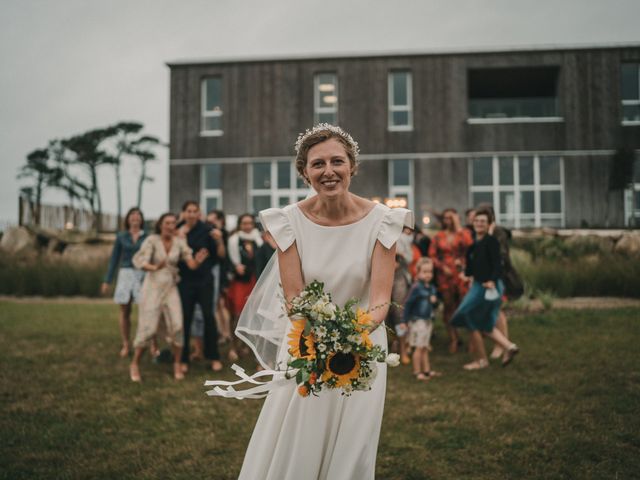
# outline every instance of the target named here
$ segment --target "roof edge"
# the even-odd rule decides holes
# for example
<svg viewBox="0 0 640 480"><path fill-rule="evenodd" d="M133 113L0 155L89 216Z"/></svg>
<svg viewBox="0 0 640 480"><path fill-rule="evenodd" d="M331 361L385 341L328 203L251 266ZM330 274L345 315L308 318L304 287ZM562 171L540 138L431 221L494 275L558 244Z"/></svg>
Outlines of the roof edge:
<svg viewBox="0 0 640 480"><path fill-rule="evenodd" d="M287 55L261 56L203 58L183 59L164 62L168 67L179 66L213 64L263 62L288 61L321 60L357 58L380 58L402 56L413 56L481 54L521 52L534 52L572 50L598 50L628 48L640 48L640 42L620 42L616 43L584 44L557 44L521 45L510 47L489 47L464 47L447 49L419 50L402 50L347 52L307 53L295 53Z"/></svg>

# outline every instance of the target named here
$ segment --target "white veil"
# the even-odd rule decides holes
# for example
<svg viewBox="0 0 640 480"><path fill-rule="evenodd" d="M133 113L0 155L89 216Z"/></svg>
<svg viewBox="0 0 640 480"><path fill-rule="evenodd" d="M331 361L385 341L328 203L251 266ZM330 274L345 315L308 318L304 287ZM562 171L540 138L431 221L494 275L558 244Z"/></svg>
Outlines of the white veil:
<svg viewBox="0 0 640 480"><path fill-rule="evenodd" d="M278 370L277 360L280 346L288 324L288 318L284 306L284 296L280 281L277 253L274 253L260 276L241 313L235 332L236 336L246 343L252 350L261 366L266 369L273 369Z"/></svg>

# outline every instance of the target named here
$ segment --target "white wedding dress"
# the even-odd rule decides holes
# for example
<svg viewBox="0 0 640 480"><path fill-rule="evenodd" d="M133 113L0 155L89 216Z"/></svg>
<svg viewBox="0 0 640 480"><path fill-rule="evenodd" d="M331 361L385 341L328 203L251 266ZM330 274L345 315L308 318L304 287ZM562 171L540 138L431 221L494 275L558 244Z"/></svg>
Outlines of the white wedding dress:
<svg viewBox="0 0 640 480"><path fill-rule="evenodd" d="M323 391L319 396L300 397L293 378L271 390L266 399L248 446L239 478L245 480L311 480L315 479L348 480L373 479L386 390L386 364L378 364L378 374L370 391L355 392L349 397L343 396L337 391ZM295 204L281 209L269 209L261 212L260 217L265 229L271 233L281 250L287 250L295 241L300 256L304 283L316 280L324 282L326 291L331 293L335 303L342 306L351 298L359 298L361 307L368 308L372 254L376 240L389 249L395 244L405 225L413 228L413 213L405 209L392 209L377 203L368 214L357 222L345 226L327 227L313 223ZM386 329L378 328L371 335L372 341L387 348ZM288 353L286 333L278 353L278 360L286 362Z"/></svg>

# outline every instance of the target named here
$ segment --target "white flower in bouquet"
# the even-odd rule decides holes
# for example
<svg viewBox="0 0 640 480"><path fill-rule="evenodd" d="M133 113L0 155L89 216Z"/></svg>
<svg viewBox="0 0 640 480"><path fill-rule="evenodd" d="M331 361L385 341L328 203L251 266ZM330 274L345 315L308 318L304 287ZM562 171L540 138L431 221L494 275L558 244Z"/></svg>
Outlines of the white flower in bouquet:
<svg viewBox="0 0 640 480"><path fill-rule="evenodd" d="M339 332L335 330L333 331L332 331L330 335L330 339L333 341L336 341L339 337Z"/></svg>
<svg viewBox="0 0 640 480"><path fill-rule="evenodd" d="M342 349L343 353L350 353L352 350L352 348L350 344L344 344L343 346L342 344Z"/></svg>
<svg viewBox="0 0 640 480"><path fill-rule="evenodd" d="M387 355L385 362L391 367L397 367L400 363L400 356L395 353L391 353Z"/></svg>
<svg viewBox="0 0 640 480"><path fill-rule="evenodd" d="M322 312L325 316L326 317L330 319L334 317L337 309L336 305L330 302L326 303L323 307Z"/></svg>
<svg viewBox="0 0 640 480"><path fill-rule="evenodd" d="M319 343L317 347L318 351L323 352L325 352L327 348L325 344L323 343Z"/></svg>
<svg viewBox="0 0 640 480"><path fill-rule="evenodd" d="M325 326L319 326L314 329L315 334L318 339L321 339L325 337L327 333L327 330Z"/></svg>

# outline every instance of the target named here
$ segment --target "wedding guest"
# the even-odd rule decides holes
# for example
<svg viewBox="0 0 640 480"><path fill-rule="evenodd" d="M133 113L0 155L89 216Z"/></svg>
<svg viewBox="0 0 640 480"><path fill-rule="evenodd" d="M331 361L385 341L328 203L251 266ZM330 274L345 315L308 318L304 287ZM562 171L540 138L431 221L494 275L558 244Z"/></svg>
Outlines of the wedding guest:
<svg viewBox="0 0 640 480"><path fill-rule="evenodd" d="M182 357L182 370L186 373L189 367L191 353L190 348L191 324L196 303L200 305L204 320L203 340L205 358L211 361L211 369L217 372L222 370L223 366L220 360L217 338L217 326L214 318L213 303L213 296L214 288L212 270L213 266L226 255L221 232L206 225L200 219L200 209L198 203L190 200L183 204L182 213L188 231L186 235L187 244L194 251L206 250L209 254L196 269L192 269L184 262L179 263L179 268L181 281L178 286L182 305L184 326L183 331L184 337Z"/></svg>
<svg viewBox="0 0 640 480"><path fill-rule="evenodd" d="M431 238L423 232L423 231L416 223L415 230L414 243L418 248L420 252L420 256L424 257L428 256L429 248L431 242Z"/></svg>
<svg viewBox="0 0 640 480"><path fill-rule="evenodd" d="M210 210L206 220L222 232L222 242L225 247L225 255L218 264L218 271L214 270L214 279L216 295L215 308L215 317L217 322L219 333L219 343L228 343L231 339L231 333L230 328L231 320L231 316L228 305L228 290L230 282L229 278L229 274L232 269L228 254L228 245L229 233L226 227L226 216L223 210Z"/></svg>
<svg viewBox="0 0 640 480"><path fill-rule="evenodd" d="M257 249L256 258L256 278L259 278L267 264L277 249L277 245L270 232L266 231L262 233L263 244Z"/></svg>
<svg viewBox="0 0 640 480"><path fill-rule="evenodd" d="M467 261L465 271L461 277L468 280L472 283L471 288L454 314L451 319L451 326L456 327L464 327L470 330L470 340L475 360L463 366L468 370L475 370L487 367L489 363L485 351L482 334L486 335L503 348L502 362L503 366L508 365L519 351L518 347L496 328L496 323L502 301L501 297L504 292L504 285L501 279L502 269L499 243L489 232L489 227L493 220L493 215L489 209L478 209L474 219L474 230L477 238L467 253Z"/></svg>
<svg viewBox="0 0 640 480"><path fill-rule="evenodd" d="M470 208L466 210L465 211L465 226L464 228L468 230L472 237L472 239L475 234L473 227L473 221L475 216L476 210L475 208Z"/></svg>
<svg viewBox="0 0 640 480"><path fill-rule="evenodd" d="M456 330L450 323L451 316L462 300L467 290L465 283L460 279L459 275L464 269L466 252L473 242L469 231L461 227L459 217L455 209L449 208L442 212L442 229L436 233L431 242L429 250L429 255L433 261L435 267L437 288L442 298L444 307L443 319L446 326L449 339L449 353L456 353L459 345L459 338Z"/></svg>
<svg viewBox="0 0 640 480"><path fill-rule="evenodd" d="M121 357L127 357L130 352L130 336L132 303L138 303L144 272L135 268L132 263L132 257L139 249L147 235L143 229L144 219L142 212L138 207L132 207L127 213L124 220L124 231L118 232L112 251L107 273L101 286L102 295L106 294L117 269L118 273L114 297L114 302L120 306L119 322L122 345L120 352Z"/></svg>
<svg viewBox="0 0 640 480"><path fill-rule="evenodd" d="M218 317L217 307L220 293L221 266L223 265L226 258L226 244L224 232L217 227L218 215L218 210L212 210L207 215L205 222L208 227L211 227L211 236L216 242L217 246L218 262L213 265L211 272L213 278L212 307L214 310L214 318L217 323L217 328L219 333L221 326ZM201 306L197 303L195 306L191 330L191 338L193 342L193 352L190 356L191 361L204 359L204 343L203 339L204 333L204 317Z"/></svg>
<svg viewBox="0 0 640 480"><path fill-rule="evenodd" d="M134 344L135 350L130 367L130 379L135 382L141 382L139 366L140 360L151 339L158 333L161 315L168 343L172 346L174 361L174 378L180 380L185 377L180 363L183 341L183 319L181 303L177 287L178 277L178 262L183 261L192 271L197 269L208 259L209 253L206 249L200 249L193 258L192 251L183 239L175 235L176 227L176 216L170 213L165 213L159 219L156 225L154 234L147 237L133 258L133 265L147 272L142 288L140 306L139 320Z"/></svg>
<svg viewBox="0 0 640 480"><path fill-rule="evenodd" d="M409 344L413 348L412 359L413 373L417 380L425 381L440 374L431 369L429 354L431 348L430 344L437 303L437 290L431 282L433 278L433 261L426 256L418 260L416 280L411 289L404 306L403 323L408 324L409 336Z"/></svg>
<svg viewBox="0 0 640 480"><path fill-rule="evenodd" d="M498 225L494 220L489 227L489 233L497 239L500 245L500 253L502 269L502 278L505 288L502 300L503 300L496 324L496 328L506 337L508 337L508 320L503 308L505 302L515 300L521 297L524 292L524 286L522 280L511 261L510 254L510 243L512 236L511 230ZM496 343L490 355L490 359L499 359L505 351ZM489 204L481 204L478 208L485 208L489 210L493 218L496 219L493 207Z"/></svg>
<svg viewBox="0 0 640 480"><path fill-rule="evenodd" d="M417 272L417 264L419 260L423 257L422 251L417 241L418 235L425 236L421 231L417 224L416 224L412 233L412 241L411 245L412 253L412 260L408 267L412 279L415 279ZM427 252L428 255L428 249Z"/></svg>
<svg viewBox="0 0 640 480"><path fill-rule="evenodd" d="M408 270L406 262L402 255L396 254L395 259L394 279L392 288L391 299L392 303L389 308L386 321L387 325L396 332L396 338L392 343L393 350L399 352L402 364L406 365L411 362L407 340L408 328L407 324L403 320L403 311L400 306L404 304L411 286L412 278Z"/></svg>
<svg viewBox="0 0 640 480"><path fill-rule="evenodd" d="M253 215L246 213L239 217L237 230L229 237L228 252L232 266L233 278L230 283L228 296L231 304L232 324L232 332L251 292L256 283L256 251L263 243L261 236L255 225L255 221ZM235 361L238 357L235 345L235 340L232 340L232 345L228 355L230 361Z"/></svg>
<svg viewBox="0 0 640 480"><path fill-rule="evenodd" d="M402 255L407 265L409 265L413 262L414 258L413 241L414 240L413 231L410 227L405 226L402 231L402 234L398 240L397 245L397 254Z"/></svg>

